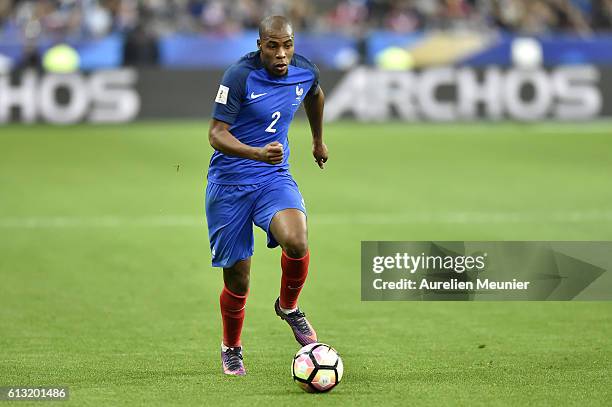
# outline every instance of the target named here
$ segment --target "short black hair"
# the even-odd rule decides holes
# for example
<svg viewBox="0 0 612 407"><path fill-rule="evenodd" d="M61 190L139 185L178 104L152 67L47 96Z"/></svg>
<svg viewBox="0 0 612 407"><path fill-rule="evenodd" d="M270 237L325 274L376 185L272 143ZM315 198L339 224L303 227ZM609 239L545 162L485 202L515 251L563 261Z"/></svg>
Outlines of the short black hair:
<svg viewBox="0 0 612 407"><path fill-rule="evenodd" d="M290 21L286 17L282 16L268 16L261 21L259 25L259 37L264 38L267 33L279 31L286 30L293 36L293 27Z"/></svg>

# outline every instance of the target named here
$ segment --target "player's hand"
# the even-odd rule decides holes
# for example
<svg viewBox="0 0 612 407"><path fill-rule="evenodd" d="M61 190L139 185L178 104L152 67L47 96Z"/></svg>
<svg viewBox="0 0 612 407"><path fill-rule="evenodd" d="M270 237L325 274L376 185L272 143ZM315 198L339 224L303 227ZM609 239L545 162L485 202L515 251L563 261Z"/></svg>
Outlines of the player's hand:
<svg viewBox="0 0 612 407"><path fill-rule="evenodd" d="M327 146L323 143L315 143L313 146L313 155L315 159L315 161L319 166L322 170L324 168L324 164L328 159L328 151Z"/></svg>
<svg viewBox="0 0 612 407"><path fill-rule="evenodd" d="M284 154L283 149L283 145L277 141L274 141L259 149L257 155L257 159L259 160L273 165L282 163Z"/></svg>

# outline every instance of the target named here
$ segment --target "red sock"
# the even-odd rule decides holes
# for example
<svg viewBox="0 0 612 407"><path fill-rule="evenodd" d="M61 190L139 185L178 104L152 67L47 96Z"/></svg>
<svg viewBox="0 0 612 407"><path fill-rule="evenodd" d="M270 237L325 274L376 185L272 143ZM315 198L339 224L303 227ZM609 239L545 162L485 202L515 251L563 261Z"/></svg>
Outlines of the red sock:
<svg viewBox="0 0 612 407"><path fill-rule="evenodd" d="M309 252L302 258L296 259L289 257L283 250L281 258L281 265L282 271L280 295L280 306L285 309L293 309L297 307L297 302L298 298L307 276L309 263L310 254Z"/></svg>
<svg viewBox="0 0 612 407"><path fill-rule="evenodd" d="M232 292L224 286L220 296L220 305L223 324L223 342L225 346L232 347L241 346L240 338L245 314L245 306L248 293L242 296Z"/></svg>

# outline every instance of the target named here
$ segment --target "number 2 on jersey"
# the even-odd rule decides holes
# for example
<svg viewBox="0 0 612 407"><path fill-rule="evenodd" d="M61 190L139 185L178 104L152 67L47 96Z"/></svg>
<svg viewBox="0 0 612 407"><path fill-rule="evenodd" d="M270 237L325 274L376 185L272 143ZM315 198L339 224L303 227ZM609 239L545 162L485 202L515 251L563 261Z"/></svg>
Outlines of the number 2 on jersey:
<svg viewBox="0 0 612 407"><path fill-rule="evenodd" d="M272 115L273 120L269 126L265 129L266 132L275 133L276 131L276 129L274 127L274 126L280 118L281 117L281 113L279 111L275 111Z"/></svg>

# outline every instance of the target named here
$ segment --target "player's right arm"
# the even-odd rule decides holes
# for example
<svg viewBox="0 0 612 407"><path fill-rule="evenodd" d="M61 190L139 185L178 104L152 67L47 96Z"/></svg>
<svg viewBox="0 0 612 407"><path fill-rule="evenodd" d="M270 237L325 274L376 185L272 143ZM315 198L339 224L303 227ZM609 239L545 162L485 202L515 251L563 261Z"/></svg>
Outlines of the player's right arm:
<svg viewBox="0 0 612 407"><path fill-rule="evenodd" d="M214 149L224 154L228 155L265 162L269 164L280 164L283 160L283 146L277 141L270 143L263 147L253 147L240 142L229 130L230 125L222 121L212 118L209 130L209 142Z"/></svg>
<svg viewBox="0 0 612 407"><path fill-rule="evenodd" d="M280 164L283 160L283 146L278 142L273 142L263 147L255 147L242 143L228 130L238 117L246 91L246 80L250 71L244 65L236 64L229 68L224 74L216 98L209 130L209 142L214 149L226 155L265 162L269 164Z"/></svg>

